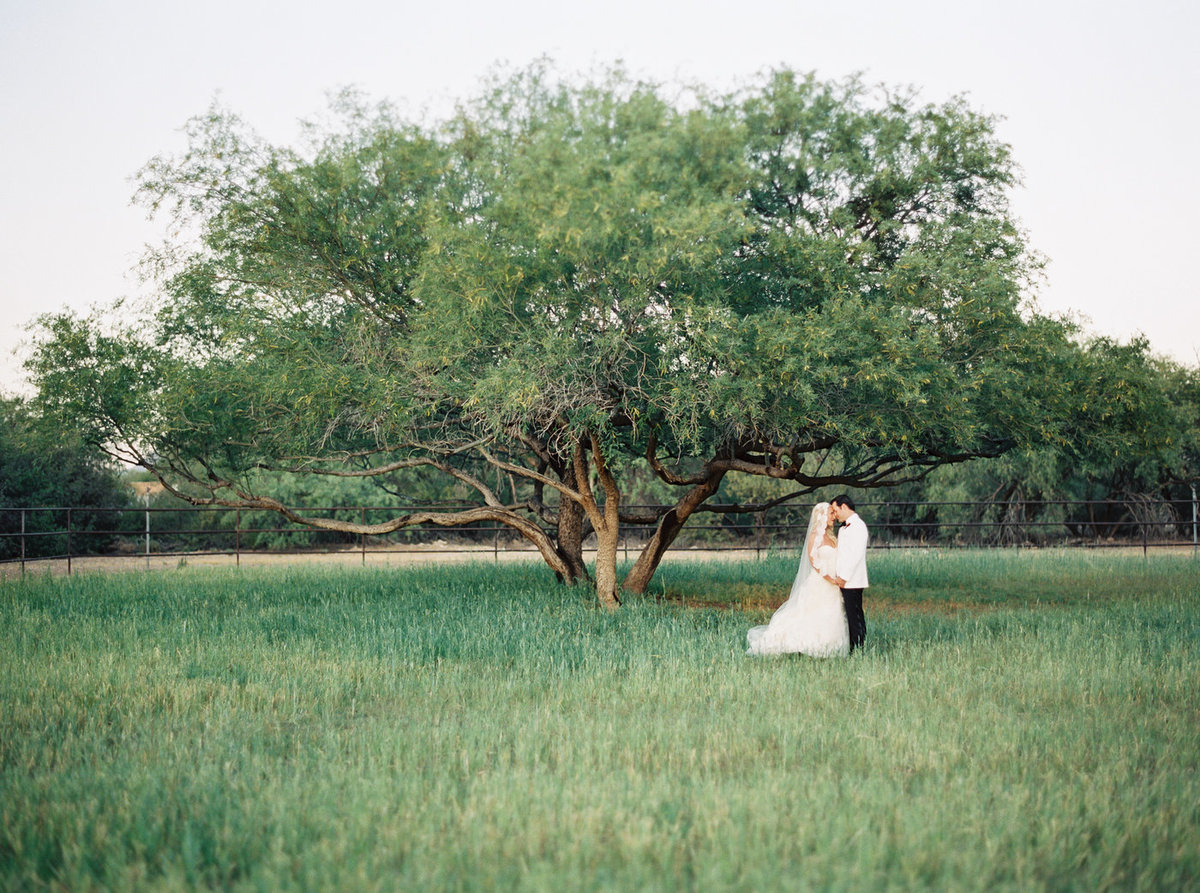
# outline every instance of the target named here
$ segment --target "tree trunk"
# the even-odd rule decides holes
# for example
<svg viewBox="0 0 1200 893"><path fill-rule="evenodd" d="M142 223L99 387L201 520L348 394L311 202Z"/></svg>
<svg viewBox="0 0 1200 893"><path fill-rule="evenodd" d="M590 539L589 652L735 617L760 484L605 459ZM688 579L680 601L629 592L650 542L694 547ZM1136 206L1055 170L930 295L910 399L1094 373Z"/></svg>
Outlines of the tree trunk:
<svg viewBox="0 0 1200 893"><path fill-rule="evenodd" d="M597 552L595 566L597 596L602 606L613 610L620 606L619 585L616 566L619 542L619 527L614 524L597 530Z"/></svg>
<svg viewBox="0 0 1200 893"><path fill-rule="evenodd" d="M724 471L715 471L710 477L687 493L661 520L653 536L644 548L624 581L624 588L636 594L644 594L661 561L694 511L716 492L724 475Z"/></svg>
<svg viewBox="0 0 1200 893"><path fill-rule="evenodd" d="M561 582L572 584L589 579L588 570L583 559L584 521L583 507L573 500L563 499L559 507L556 550L566 569L566 574L556 574Z"/></svg>
<svg viewBox="0 0 1200 893"><path fill-rule="evenodd" d="M576 442L573 458L574 479L581 509L591 521L597 540L596 573L596 595L602 606L610 610L620 606L619 590L620 584L617 578L616 562L620 536L619 516L620 492L615 478L608 467L601 445L593 435L586 435L587 445L582 438ZM598 502L589 479L587 447L590 447L592 464L605 496L603 507Z"/></svg>

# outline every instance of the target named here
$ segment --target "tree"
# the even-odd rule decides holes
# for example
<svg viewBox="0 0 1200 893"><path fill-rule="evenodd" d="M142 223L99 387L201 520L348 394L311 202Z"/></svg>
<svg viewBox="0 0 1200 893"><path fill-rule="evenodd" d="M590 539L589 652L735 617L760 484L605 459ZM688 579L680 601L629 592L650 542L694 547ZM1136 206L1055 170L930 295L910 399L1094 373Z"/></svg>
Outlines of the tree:
<svg viewBox="0 0 1200 893"><path fill-rule="evenodd" d="M0 397L0 530L6 534L29 533L24 549L25 557L39 557L63 553L62 539L42 534L65 532L65 513L40 511L26 513L23 525L18 509L41 508L72 509L71 530L84 538L84 549L102 548L107 535L98 538L97 531L111 531L121 518L108 510L130 505L132 493L123 485L105 454L85 444L72 430L46 423L23 399ZM21 542L6 536L0 543L0 559L10 559L22 555ZM72 548L81 547L78 538Z"/></svg>
<svg viewBox="0 0 1200 893"><path fill-rule="evenodd" d="M974 462L938 473L927 481L920 499L969 503L976 522L989 515L996 524L996 535L1023 541L1029 537L1022 523L1031 520L1059 522L1080 534L1109 536L1130 532L1132 522L1161 525L1176 515L1172 502L1190 506L1190 484L1200 477L1198 371L1153 355L1147 342L1139 337L1124 345L1100 336L1089 340L1071 380L1078 406L1063 442L1031 450L1016 450L997 460ZM953 524L949 511L938 510L937 521Z"/></svg>
<svg viewBox="0 0 1200 893"><path fill-rule="evenodd" d="M995 139L992 121L959 102L921 106L914 96L776 71L757 87L727 96L669 92L616 72L582 85L554 79L542 65L495 82L438 128L417 127L343 97L340 126L318 132L305 152L266 145L220 110L192 122L190 152L146 166L139 195L184 234L150 259L163 296L140 337L104 332L96 319L47 318L31 369L47 409L87 423L92 441L164 478L205 488L193 501L269 509L311 526L378 534L418 523L502 522L529 539L563 581L584 579L583 540L596 535L595 585L603 604L618 604L617 548L623 520L622 470L643 462L677 497L648 516L656 532L623 584L643 592L668 548L731 472L793 481L790 499L826 486L878 487L918 478L935 467L1077 436L1072 378L1084 353L1068 325L1036 313L1027 296L1038 265L1007 213L1006 194L1015 179L1008 148ZM420 467L470 486L478 503L457 512L413 512L370 526L310 517L252 486L261 467L338 476L381 476Z"/></svg>

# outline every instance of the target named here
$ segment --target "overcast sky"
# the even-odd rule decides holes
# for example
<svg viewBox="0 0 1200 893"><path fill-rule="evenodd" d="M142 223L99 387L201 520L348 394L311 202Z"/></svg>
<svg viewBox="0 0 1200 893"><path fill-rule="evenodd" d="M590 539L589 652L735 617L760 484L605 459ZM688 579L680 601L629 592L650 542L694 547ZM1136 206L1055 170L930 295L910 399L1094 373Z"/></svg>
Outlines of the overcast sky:
<svg viewBox="0 0 1200 893"><path fill-rule="evenodd" d="M273 141L293 142L299 119L319 114L329 93L349 85L406 109L440 111L470 92L497 62L520 66L546 55L568 72L622 60L633 74L659 80L699 81L725 89L781 64L833 80L861 71L869 82L915 86L929 102L964 93L976 109L1005 118L998 129L1025 173L1012 205L1033 246L1051 261L1039 298L1042 310L1083 315L1091 331L1123 339L1144 333L1157 351L1189 365L1200 365L1200 288L1192 271L1200 181L1197 173L1200 6L1193 2L1068 0L858 2L662 0L468 2L207 0L203 5L157 0L0 0L0 392L16 392L23 378L13 352L24 339L24 324L40 313L68 307L84 310L140 291L133 268L146 242L157 241L162 229L130 202L133 174L154 155L182 149L180 127L218 99Z"/></svg>

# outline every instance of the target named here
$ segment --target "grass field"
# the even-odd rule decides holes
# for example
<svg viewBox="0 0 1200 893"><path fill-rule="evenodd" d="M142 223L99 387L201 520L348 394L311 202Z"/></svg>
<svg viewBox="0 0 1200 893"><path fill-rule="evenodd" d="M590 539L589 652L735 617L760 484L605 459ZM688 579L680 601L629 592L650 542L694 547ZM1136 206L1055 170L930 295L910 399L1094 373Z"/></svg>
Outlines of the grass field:
<svg viewBox="0 0 1200 893"><path fill-rule="evenodd" d="M650 596L609 614L595 608L584 591L558 588L536 564L403 569L200 570L28 579L0 583L0 889L473 890L1179 890L1200 888L1200 585L1192 556L993 552L872 555L866 651L847 660L747 659L743 634L786 595L795 563L790 555L743 563L665 565Z"/></svg>

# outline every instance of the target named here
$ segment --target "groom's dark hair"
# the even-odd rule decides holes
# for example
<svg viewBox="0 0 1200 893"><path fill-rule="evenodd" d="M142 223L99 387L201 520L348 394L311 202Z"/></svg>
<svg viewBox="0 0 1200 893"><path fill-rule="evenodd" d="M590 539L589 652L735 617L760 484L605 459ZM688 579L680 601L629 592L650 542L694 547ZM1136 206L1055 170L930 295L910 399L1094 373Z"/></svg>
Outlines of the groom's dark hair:
<svg viewBox="0 0 1200 893"><path fill-rule="evenodd" d="M853 499L849 496L845 494L841 494L836 497L831 502L836 505L843 505L847 507L852 511L855 511L855 505Z"/></svg>

